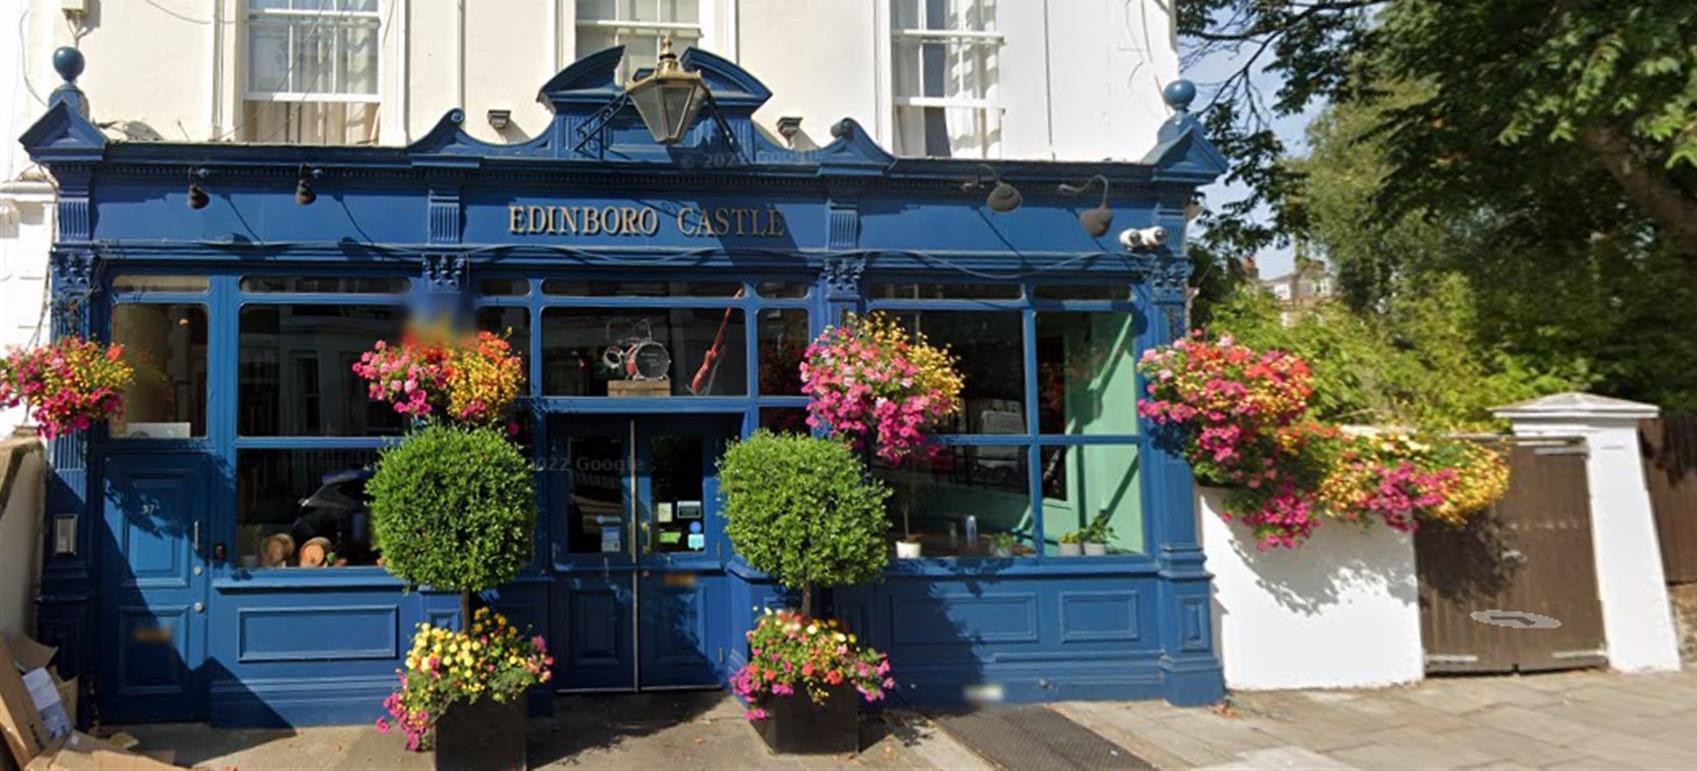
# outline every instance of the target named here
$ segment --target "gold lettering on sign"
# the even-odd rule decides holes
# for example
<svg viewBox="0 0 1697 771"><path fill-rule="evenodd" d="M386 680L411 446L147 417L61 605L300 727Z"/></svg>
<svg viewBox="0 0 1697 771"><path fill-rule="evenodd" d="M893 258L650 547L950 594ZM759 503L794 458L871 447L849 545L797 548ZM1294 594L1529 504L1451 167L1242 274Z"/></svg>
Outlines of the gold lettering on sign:
<svg viewBox="0 0 1697 771"><path fill-rule="evenodd" d="M659 213L654 206L550 206L511 204L508 208L508 228L510 234L521 235L639 236L650 237L657 235L661 222ZM781 211L771 207L716 207L708 208L686 205L677 210L674 220L678 233L690 237L714 237L733 236L767 238L780 238L788 235Z"/></svg>

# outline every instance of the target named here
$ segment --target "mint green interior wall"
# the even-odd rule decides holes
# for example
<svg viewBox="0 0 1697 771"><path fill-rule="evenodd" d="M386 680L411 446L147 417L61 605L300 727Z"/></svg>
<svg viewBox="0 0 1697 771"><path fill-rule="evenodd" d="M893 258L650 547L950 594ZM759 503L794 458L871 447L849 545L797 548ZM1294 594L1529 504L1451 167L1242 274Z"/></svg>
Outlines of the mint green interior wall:
<svg viewBox="0 0 1697 771"><path fill-rule="evenodd" d="M1065 393L1066 434L1073 435L1137 434L1134 322L1131 312L1109 313L1064 313ZM1044 497L1045 539L1052 544L1064 533L1084 528L1098 512L1108 511L1114 533L1108 544L1113 551L1138 552L1144 550L1141 501L1137 481L1137 451L1132 445L1096 445L1064 448L1067 472L1064 498Z"/></svg>

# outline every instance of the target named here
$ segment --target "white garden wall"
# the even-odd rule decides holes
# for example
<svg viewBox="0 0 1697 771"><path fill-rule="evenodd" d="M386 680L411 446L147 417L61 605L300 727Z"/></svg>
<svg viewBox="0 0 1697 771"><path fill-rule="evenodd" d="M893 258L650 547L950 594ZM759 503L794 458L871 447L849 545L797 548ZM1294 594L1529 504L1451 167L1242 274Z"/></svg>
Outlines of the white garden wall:
<svg viewBox="0 0 1697 771"><path fill-rule="evenodd" d="M1213 579L1214 630L1227 688L1241 690L1383 686L1420 680L1424 673L1413 537L1382 526L1366 529L1346 523L1326 521L1301 548L1258 551L1249 527L1225 521L1218 516L1225 492L1202 487L1197 495L1200 538Z"/></svg>

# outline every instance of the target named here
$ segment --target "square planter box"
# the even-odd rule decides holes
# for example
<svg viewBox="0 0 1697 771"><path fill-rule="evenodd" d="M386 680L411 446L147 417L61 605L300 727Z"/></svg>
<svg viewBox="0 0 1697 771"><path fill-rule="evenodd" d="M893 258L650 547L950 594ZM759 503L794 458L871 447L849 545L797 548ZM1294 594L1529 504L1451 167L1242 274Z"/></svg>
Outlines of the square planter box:
<svg viewBox="0 0 1697 771"><path fill-rule="evenodd" d="M470 704L458 703L447 709L435 725L435 749L434 768L440 771L523 771L527 768L526 731L527 723L526 696L508 702L497 702L490 698L482 698Z"/></svg>
<svg viewBox="0 0 1697 771"><path fill-rule="evenodd" d="M800 754L831 754L854 753L859 751L859 694L850 686L842 685L829 689L830 695L823 704L815 704L803 689L789 696L775 696L765 699L760 705L767 713L767 718L753 722L761 737L774 752Z"/></svg>

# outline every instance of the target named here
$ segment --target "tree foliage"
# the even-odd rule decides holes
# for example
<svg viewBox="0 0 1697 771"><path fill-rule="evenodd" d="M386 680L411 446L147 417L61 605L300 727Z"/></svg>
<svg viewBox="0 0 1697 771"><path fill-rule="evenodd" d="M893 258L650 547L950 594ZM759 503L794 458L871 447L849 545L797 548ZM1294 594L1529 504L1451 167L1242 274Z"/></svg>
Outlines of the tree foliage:
<svg viewBox="0 0 1697 771"><path fill-rule="evenodd" d="M383 451L366 489L373 514L373 527L388 571L414 585L473 592L492 588L511 580L530 561L536 520L533 468L520 451L497 430L432 424L412 432L400 443Z"/></svg>
<svg viewBox="0 0 1697 771"><path fill-rule="evenodd" d="M767 573L783 585L804 592L803 605L811 604L811 588L859 583L879 577L888 559L886 500L891 492L880 482L866 478L865 465L843 442L797 434L775 434L762 430L729 446L719 462L719 483L727 534L740 554L755 568Z"/></svg>

